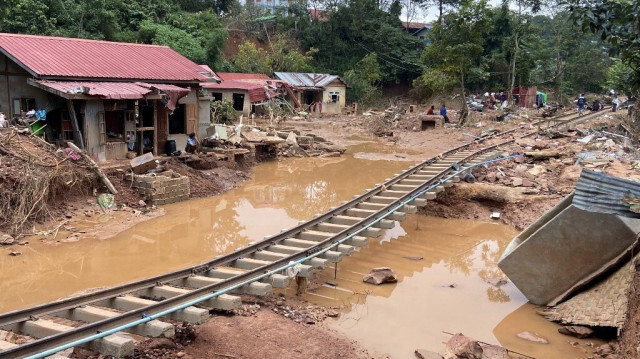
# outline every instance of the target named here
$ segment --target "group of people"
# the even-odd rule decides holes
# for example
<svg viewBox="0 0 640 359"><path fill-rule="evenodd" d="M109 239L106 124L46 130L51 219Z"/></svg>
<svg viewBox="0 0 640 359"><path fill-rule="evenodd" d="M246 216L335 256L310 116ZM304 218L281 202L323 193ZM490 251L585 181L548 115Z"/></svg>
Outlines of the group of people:
<svg viewBox="0 0 640 359"><path fill-rule="evenodd" d="M604 104L598 99L595 99L590 107L588 106L588 102L584 94L585 93L581 93L577 99L577 111L580 116L583 115L583 111L586 109L590 110L594 112L602 110L604 108ZM609 91L609 95L612 99L612 107L611 111L616 112L620 105L620 101L617 93L613 90Z"/></svg>
<svg viewBox="0 0 640 359"><path fill-rule="evenodd" d="M444 120L444 123L450 123L450 121L447 115L447 111L446 106L443 102L441 109L440 107L440 116L442 116ZM427 115L434 115L435 107L433 104L428 110L427 113Z"/></svg>

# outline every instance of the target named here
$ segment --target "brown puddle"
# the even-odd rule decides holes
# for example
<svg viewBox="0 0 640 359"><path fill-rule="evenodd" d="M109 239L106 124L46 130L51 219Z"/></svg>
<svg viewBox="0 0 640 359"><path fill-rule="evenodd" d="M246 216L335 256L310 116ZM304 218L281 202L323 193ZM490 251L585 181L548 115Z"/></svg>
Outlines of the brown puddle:
<svg viewBox="0 0 640 359"><path fill-rule="evenodd" d="M358 341L373 352L375 357L386 354L393 358L414 358L413 351L418 348L442 352L449 335L443 332L455 333L459 332L485 342L503 345L509 349L538 358L581 358L589 340L579 340L556 333L558 325L549 322L535 313L535 309L511 282L498 286L487 283L504 277L495 264L507 244L516 233L512 228L492 223L424 217L413 215L378 240L370 240L368 247L338 263L337 278L334 278L334 268L323 271L319 281L324 284L306 295L306 299L317 304L344 308L340 317L330 326ZM362 283L362 277L374 267L390 266L397 273L399 283L375 286ZM543 345L517 338L516 334L525 331L534 332L548 339L551 344ZM582 343L575 347L568 342Z"/></svg>
<svg viewBox="0 0 640 359"><path fill-rule="evenodd" d="M166 215L139 224L106 240L85 236L74 242L48 244L32 239L30 245L18 248L23 254L16 257L7 255L11 248L4 248L0 254L0 313L50 301L92 288L112 286L205 262L220 254L226 253L295 225L301 220L307 220L346 200L409 166L406 162L373 161L359 160L347 155L340 158L320 159L289 159L261 164L253 169L253 179L244 183L238 188L216 197L188 201L164 207Z"/></svg>

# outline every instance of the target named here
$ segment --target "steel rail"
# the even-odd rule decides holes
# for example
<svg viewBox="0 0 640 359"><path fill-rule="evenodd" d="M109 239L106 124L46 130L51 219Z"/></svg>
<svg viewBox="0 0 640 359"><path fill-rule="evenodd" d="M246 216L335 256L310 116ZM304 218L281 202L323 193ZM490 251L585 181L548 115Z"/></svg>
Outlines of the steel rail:
<svg viewBox="0 0 640 359"><path fill-rule="evenodd" d="M38 353L48 348L55 347L60 344L69 343L92 334L106 331L149 315L153 315L194 300L208 293L214 293L235 285L256 279L292 261L299 260L341 241L387 216L413 196L434 185L451 172L453 168L446 168L441 172L357 223L309 248L303 248L297 253L252 270L204 287L193 289L186 293L157 302L149 306L123 313L116 317L85 324L72 330L43 338L0 352L0 356L24 356ZM200 265L87 294L0 315L0 327L35 319L39 316L74 308L127 293L179 279L217 267L227 265L238 259L265 248L273 244L295 235L363 202L428 165L479 142L471 141L428 159L395 177L342 205L298 226L224 256ZM482 154L515 141L509 140L483 148L470 154L458 162L463 163ZM494 138L517 130L512 129L484 139ZM534 131L520 137L526 137L538 132ZM585 119L591 114L574 119Z"/></svg>

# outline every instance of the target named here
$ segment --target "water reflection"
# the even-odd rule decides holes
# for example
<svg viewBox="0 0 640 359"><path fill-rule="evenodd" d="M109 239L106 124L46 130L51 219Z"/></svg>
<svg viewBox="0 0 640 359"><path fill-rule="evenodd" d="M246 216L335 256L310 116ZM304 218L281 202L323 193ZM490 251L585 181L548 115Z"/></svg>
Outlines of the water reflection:
<svg viewBox="0 0 640 359"><path fill-rule="evenodd" d="M189 201L165 206L166 215L137 225L106 240L86 235L74 243L43 243L34 241L28 246L21 248L23 255L15 257L0 253L0 311L6 311L57 299L88 288L110 286L198 264L248 244L296 225L298 221L312 218L314 214L323 212L391 175L408 167L407 163L359 160L346 155L342 158L320 159L293 159L264 163L254 168L253 178L236 189L216 197Z"/></svg>
<svg viewBox="0 0 640 359"><path fill-rule="evenodd" d="M532 348L541 345L525 342L515 336L520 331L533 330L548 338L558 338L557 325L548 322L531 310L525 298L511 282L501 280L504 276L495 263L516 231L507 226L473 221L422 217L412 215L355 255L344 259L339 265L336 279L333 269L322 272L320 279L322 285L306 295L307 299L314 303L341 308L342 315L330 325L370 349L375 357L386 355L392 358L414 358L413 351L418 348L441 352L450 336L443 332L460 332L485 342L501 344L510 349L540 358L581 358L582 351L567 345L567 339L560 345L548 345L543 348ZM390 266L398 275L399 283L374 286L362 283L362 278L373 267Z"/></svg>

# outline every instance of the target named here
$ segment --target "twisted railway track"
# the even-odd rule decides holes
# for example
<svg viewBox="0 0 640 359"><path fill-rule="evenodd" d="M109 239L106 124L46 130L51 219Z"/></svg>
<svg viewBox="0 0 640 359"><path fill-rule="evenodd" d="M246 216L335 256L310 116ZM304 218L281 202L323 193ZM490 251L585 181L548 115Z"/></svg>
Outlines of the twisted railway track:
<svg viewBox="0 0 640 359"><path fill-rule="evenodd" d="M200 265L130 283L0 315L0 329L31 337L32 341L18 345L0 340L0 358L45 357L74 346L85 346L100 353L117 357L132 356L135 342L129 337L114 334L122 331L153 337L173 337L174 325L159 319L164 318L198 324L209 320L209 309L232 310L241 304L241 298L228 293L262 295L268 294L273 288L286 288L292 276L308 277L316 270L324 269L367 244L367 237L379 237L384 229L392 228L395 220L402 221L408 213L417 213L417 206L424 206L440 192L457 182L474 166L501 159L499 147L515 142L515 138L499 141L503 137L513 134L519 129L515 128L484 139L467 143L428 159L323 214L280 233ZM553 127L595 117L596 113L580 117L565 114L555 118ZM489 141L497 142L474 151L470 148ZM537 130L517 137L526 137L535 134Z"/></svg>

